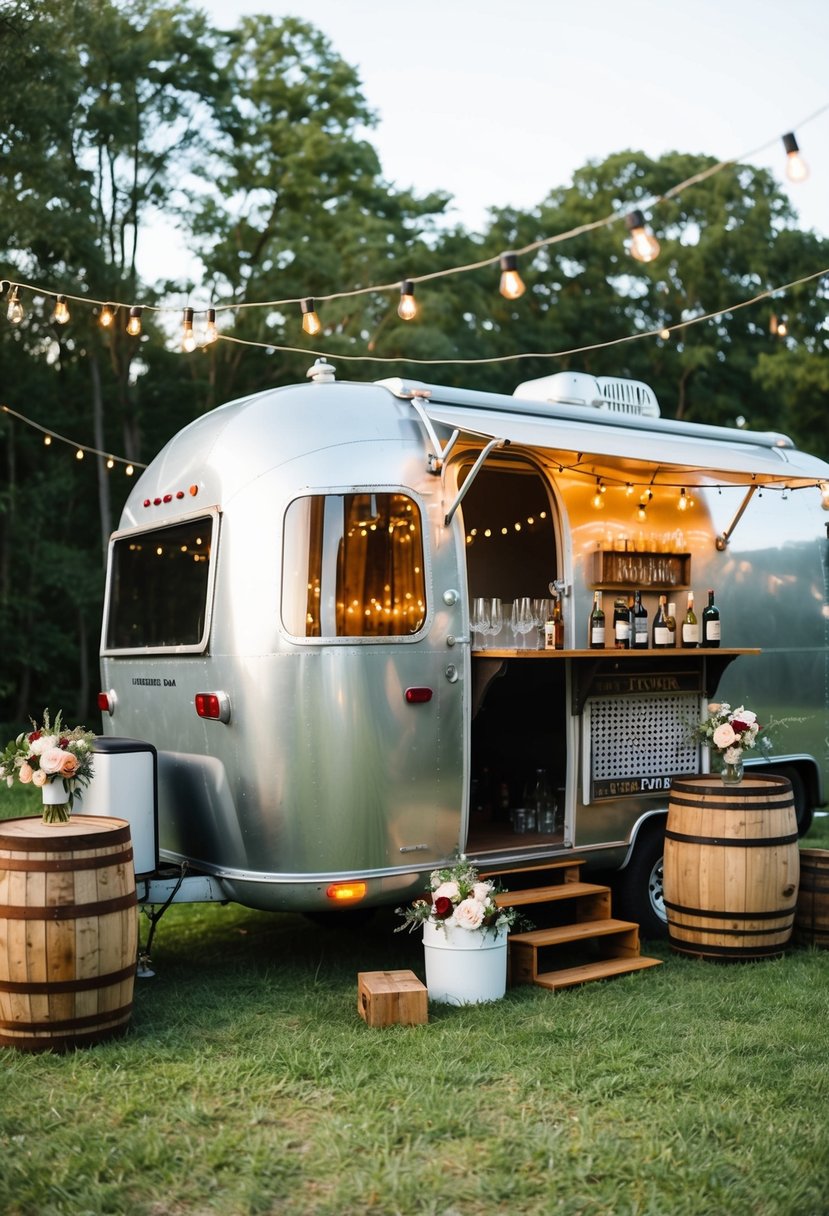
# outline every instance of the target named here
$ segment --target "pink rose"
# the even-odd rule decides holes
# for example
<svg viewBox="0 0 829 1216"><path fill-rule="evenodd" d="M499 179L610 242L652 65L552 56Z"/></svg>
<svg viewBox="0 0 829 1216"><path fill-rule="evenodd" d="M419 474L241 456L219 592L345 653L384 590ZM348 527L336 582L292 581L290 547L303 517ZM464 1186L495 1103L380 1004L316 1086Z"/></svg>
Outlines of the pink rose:
<svg viewBox="0 0 829 1216"><path fill-rule="evenodd" d="M48 775L56 775L62 771L62 767L66 754L58 747L54 746L43 752L40 758L40 768Z"/></svg>
<svg viewBox="0 0 829 1216"><path fill-rule="evenodd" d="M23 763L20 768L18 775L20 782L24 784L29 784L32 780L34 771L28 763Z"/></svg>
<svg viewBox="0 0 829 1216"><path fill-rule="evenodd" d="M32 779L32 783L35 787L40 788L46 784L48 779L46 773L41 769L33 770Z"/></svg>
<svg viewBox="0 0 829 1216"><path fill-rule="evenodd" d="M735 741L737 736L730 723L724 723L716 728L712 737L714 744L719 748L723 748L731 746Z"/></svg>
<svg viewBox="0 0 829 1216"><path fill-rule="evenodd" d="M78 761L76 756L69 752L64 752L59 771L60 775L65 779L70 779L74 777L78 768Z"/></svg>
<svg viewBox="0 0 829 1216"><path fill-rule="evenodd" d="M485 911L484 906L481 902L470 897L462 901L455 909L455 923L462 928L469 930L479 929L484 919Z"/></svg>

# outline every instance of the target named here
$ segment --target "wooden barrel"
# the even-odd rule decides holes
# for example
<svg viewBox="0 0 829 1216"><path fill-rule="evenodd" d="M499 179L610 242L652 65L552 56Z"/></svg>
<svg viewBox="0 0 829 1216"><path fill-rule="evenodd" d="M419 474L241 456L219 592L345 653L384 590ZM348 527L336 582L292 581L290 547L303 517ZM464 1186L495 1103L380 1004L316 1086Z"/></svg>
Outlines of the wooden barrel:
<svg viewBox="0 0 829 1216"><path fill-rule="evenodd" d="M829 851L805 848L800 850L800 884L794 928L795 939L800 943L829 949Z"/></svg>
<svg viewBox="0 0 829 1216"><path fill-rule="evenodd" d="M73 815L67 824L47 825L38 817L0 821L0 1045L31 1051L61 1051L98 1042L125 1033L131 1016L137 953L137 906L129 822L116 818Z"/></svg>
<svg viewBox="0 0 829 1216"><path fill-rule="evenodd" d="M725 786L717 775L676 778L672 784L665 838L663 879L670 945L676 952L717 960L730 961L769 958L781 955L792 934L798 894L799 856L795 810L791 782L782 776L761 774L745 776L738 786Z"/></svg>

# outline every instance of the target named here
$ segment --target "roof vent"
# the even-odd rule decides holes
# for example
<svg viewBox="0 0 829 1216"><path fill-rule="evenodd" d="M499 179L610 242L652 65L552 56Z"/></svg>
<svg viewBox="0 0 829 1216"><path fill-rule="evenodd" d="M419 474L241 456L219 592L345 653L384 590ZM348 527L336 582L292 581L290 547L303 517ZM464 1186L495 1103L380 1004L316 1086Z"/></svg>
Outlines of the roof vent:
<svg viewBox="0 0 829 1216"><path fill-rule="evenodd" d="M597 378L582 372L562 372L520 384L514 391L513 397L553 404L589 407L618 414L655 418L660 416L660 409L653 390L642 382L619 378L603 377Z"/></svg>
<svg viewBox="0 0 829 1216"><path fill-rule="evenodd" d="M335 381L335 368L322 358L318 358L306 373L306 377L311 379L315 383L329 383Z"/></svg>

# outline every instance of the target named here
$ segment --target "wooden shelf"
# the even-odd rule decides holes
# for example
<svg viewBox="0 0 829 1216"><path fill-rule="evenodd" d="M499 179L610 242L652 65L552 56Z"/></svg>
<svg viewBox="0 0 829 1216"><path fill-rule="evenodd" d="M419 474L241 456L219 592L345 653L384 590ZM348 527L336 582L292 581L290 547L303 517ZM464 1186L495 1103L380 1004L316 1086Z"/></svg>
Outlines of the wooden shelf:
<svg viewBox="0 0 829 1216"><path fill-rule="evenodd" d="M593 554L593 585L595 589L641 591L676 592L690 588L691 555L686 553L661 553L645 551L633 551L599 550Z"/></svg>
<svg viewBox="0 0 829 1216"><path fill-rule="evenodd" d="M474 659L533 659L548 660L577 659L600 660L610 659L625 662L641 658L671 660L693 658L715 658L719 656L733 657L761 653L760 648L692 647L677 646L663 649L616 649L612 647L581 649L547 650L492 648L471 651Z"/></svg>

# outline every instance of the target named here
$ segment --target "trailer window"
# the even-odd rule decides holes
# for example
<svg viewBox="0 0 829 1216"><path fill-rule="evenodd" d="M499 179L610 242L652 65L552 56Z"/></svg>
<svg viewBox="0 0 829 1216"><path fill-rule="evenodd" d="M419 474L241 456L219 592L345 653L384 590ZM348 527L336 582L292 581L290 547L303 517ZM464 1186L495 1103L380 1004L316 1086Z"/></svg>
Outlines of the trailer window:
<svg viewBox="0 0 829 1216"><path fill-rule="evenodd" d="M213 519L208 516L168 527L114 539L111 552L105 648L110 651L158 649L201 649L205 646Z"/></svg>
<svg viewBox="0 0 829 1216"><path fill-rule="evenodd" d="M423 626L426 608L421 516L416 502L400 492L368 492L311 496L293 501L286 515L283 579L283 624L292 635L308 637L380 637L416 634Z"/></svg>

